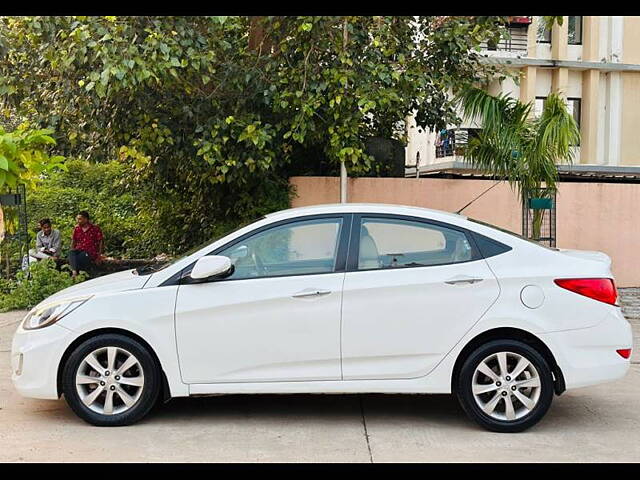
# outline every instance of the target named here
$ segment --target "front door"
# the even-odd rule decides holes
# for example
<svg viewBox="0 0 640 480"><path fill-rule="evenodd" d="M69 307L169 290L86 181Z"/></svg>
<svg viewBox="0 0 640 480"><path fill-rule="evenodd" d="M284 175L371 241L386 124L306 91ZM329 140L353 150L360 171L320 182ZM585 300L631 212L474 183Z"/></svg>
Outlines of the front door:
<svg viewBox="0 0 640 480"><path fill-rule="evenodd" d="M233 274L225 279L206 283L180 285L177 296L175 322L181 373L185 383L253 382L322 380L337 380L341 378L340 355L340 336L341 302L348 230L344 216L322 216L278 223L243 237L214 253L230 257L235 268Z"/></svg>
<svg viewBox="0 0 640 480"><path fill-rule="evenodd" d="M498 297L499 288L495 277L463 229L436 223L391 216L363 216L354 222L355 247L349 261L349 270L346 274L343 295L343 376L344 380L365 379L415 378L428 374L462 337L481 317Z"/></svg>

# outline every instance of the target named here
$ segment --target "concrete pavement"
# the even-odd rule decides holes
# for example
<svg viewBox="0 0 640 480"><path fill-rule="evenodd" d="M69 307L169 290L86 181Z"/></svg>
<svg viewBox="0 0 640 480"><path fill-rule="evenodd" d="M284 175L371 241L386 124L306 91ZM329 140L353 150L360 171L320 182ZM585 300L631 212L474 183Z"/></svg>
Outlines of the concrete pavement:
<svg viewBox="0 0 640 480"><path fill-rule="evenodd" d="M520 434L499 434L484 431L467 419L453 395L282 395L228 396L176 399L155 409L144 421L130 427L104 428L90 426L76 417L63 400L47 401L22 398L14 390L10 380L9 354L11 337L24 311L0 314L0 461L21 462L130 462L202 461L207 462L388 462L393 461L444 462L640 462L640 357L634 352L632 369L625 378L614 383L570 391L556 398L546 417L534 428ZM632 319L636 340L640 332L640 319Z"/></svg>

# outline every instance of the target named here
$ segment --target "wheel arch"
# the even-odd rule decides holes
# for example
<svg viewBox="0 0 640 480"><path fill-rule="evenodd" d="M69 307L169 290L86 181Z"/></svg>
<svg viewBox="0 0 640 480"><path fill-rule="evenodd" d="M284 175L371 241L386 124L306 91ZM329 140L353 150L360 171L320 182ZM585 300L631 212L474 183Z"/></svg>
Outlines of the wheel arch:
<svg viewBox="0 0 640 480"><path fill-rule="evenodd" d="M166 374L158 356L154 349L145 339L130 331L118 328L99 328L101 329L92 330L84 333L75 339L66 349L58 365L57 372L57 389L58 397L62 396L62 375L64 366L72 352L83 342L93 337L104 334L119 334L130 338L142 344L150 353L154 359L161 373L162 381L162 386L161 390L162 398L166 401L171 398L170 389Z"/></svg>
<svg viewBox="0 0 640 480"><path fill-rule="evenodd" d="M457 357L452 373L451 380L451 391L455 393L458 376L465 360L476 348L485 343L492 340L519 340L529 345L537 350L545 359L548 363L552 371L554 379L554 388L556 395L561 395L566 389L564 376L553 354L546 344L538 337L531 333L521 329L509 327L499 327L482 332L468 342L460 352Z"/></svg>

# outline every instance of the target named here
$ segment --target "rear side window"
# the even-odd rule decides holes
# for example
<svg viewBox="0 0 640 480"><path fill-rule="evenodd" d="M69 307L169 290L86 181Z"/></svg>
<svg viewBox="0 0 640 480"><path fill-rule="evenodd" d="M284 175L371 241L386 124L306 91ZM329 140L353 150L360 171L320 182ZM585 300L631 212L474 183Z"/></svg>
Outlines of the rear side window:
<svg viewBox="0 0 640 480"><path fill-rule="evenodd" d="M434 224L401 219L363 217L360 226L360 236L358 256L358 270L365 270L410 267L430 266L463 262L475 260L474 251L465 233L461 231Z"/></svg>
<svg viewBox="0 0 640 480"><path fill-rule="evenodd" d="M511 250L513 248L502 243L477 233L473 231L473 236L477 246L481 253L484 258L487 258L501 254Z"/></svg>
<svg viewBox="0 0 640 480"><path fill-rule="evenodd" d="M517 238L534 244L542 248L550 250L557 251L558 249L554 247L549 247L538 242L534 240L522 235L500 227L472 218L468 218L469 221L491 228L507 234Z"/></svg>

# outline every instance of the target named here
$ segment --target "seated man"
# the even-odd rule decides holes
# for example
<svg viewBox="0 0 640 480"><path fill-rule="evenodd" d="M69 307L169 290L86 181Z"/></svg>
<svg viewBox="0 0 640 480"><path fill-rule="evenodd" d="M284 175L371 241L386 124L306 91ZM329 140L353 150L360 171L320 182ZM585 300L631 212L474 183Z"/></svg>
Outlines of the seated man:
<svg viewBox="0 0 640 480"><path fill-rule="evenodd" d="M101 262L101 257L104 245L102 231L98 226L90 222L89 212L82 211L76 216L77 224L73 231L71 249L69 253L69 261L72 271L72 276L76 277L81 270L87 271L94 263L97 264Z"/></svg>
<svg viewBox="0 0 640 480"><path fill-rule="evenodd" d="M29 264L43 259L48 258L58 259L60 255L61 243L61 237L58 229L52 229L51 219L45 218L38 222L40 227L40 229L36 236L36 248L29 250Z"/></svg>

